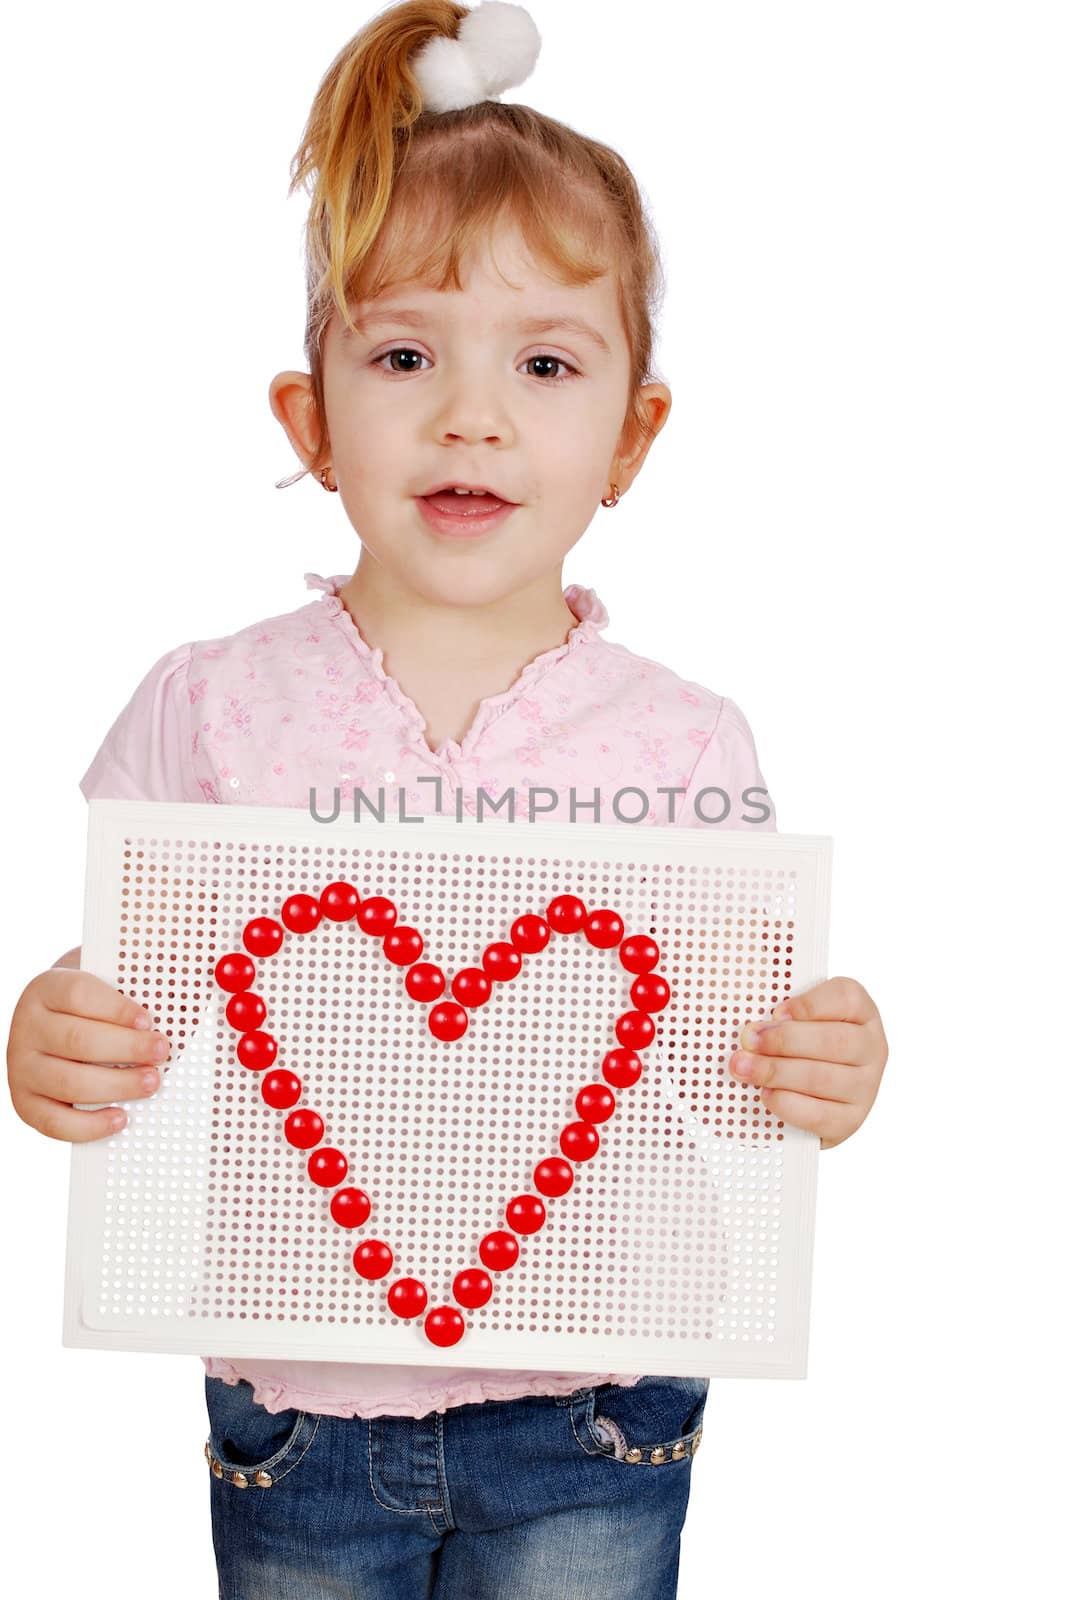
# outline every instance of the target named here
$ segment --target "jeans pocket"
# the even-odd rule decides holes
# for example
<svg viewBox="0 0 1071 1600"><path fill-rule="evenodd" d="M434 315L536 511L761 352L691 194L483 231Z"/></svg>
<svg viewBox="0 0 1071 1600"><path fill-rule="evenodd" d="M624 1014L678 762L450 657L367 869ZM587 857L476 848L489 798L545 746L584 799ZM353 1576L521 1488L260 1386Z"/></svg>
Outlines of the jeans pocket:
<svg viewBox="0 0 1071 1600"><path fill-rule="evenodd" d="M576 1396L572 1409L573 1432L578 1445L587 1454L631 1465L660 1466L691 1461L700 1445L709 1378L645 1376L632 1386L601 1384Z"/></svg>
<svg viewBox="0 0 1071 1600"><path fill-rule="evenodd" d="M210 1433L205 1445L205 1456L215 1477L240 1489L269 1488L300 1464L307 1454L322 1420L319 1415L289 1408L273 1414L253 1399L253 1386L243 1378L235 1386L205 1374L205 1391Z"/></svg>

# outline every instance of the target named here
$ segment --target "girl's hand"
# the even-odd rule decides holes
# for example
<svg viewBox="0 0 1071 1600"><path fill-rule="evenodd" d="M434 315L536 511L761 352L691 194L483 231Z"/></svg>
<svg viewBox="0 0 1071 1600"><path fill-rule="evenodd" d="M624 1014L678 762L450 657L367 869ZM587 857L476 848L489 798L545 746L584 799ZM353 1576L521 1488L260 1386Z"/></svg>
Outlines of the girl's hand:
<svg viewBox="0 0 1071 1600"><path fill-rule="evenodd" d="M854 979L836 976L774 1008L770 1020L747 1024L740 1035L743 1049L730 1056L730 1070L740 1079L763 1087L760 1096L778 1118L820 1135L822 1150L837 1145L858 1130L873 1106L889 1052L880 1016L868 992Z"/></svg>
<svg viewBox="0 0 1071 1600"><path fill-rule="evenodd" d="M104 1102L148 1096L160 1085L155 1066L171 1051L165 1036L152 1031L151 1020L143 1008L108 983L87 972L56 967L35 977L24 989L13 1014L7 1049L9 1087L15 1110L25 1123L52 1138L73 1142L96 1140L113 1132L114 1107L90 1111L74 1108L72 1102ZM133 1072L126 1066L95 1064L118 1062L141 1066L143 1071ZM153 1051L159 1040L167 1047L162 1057ZM145 1068L153 1067L151 1086L144 1081Z"/></svg>

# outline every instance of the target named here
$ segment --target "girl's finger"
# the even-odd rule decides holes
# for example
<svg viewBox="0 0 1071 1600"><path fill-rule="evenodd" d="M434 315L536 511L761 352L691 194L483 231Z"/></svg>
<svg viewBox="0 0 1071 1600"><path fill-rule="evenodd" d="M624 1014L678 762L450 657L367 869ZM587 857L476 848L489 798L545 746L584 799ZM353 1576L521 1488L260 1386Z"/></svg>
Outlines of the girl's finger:
<svg viewBox="0 0 1071 1600"><path fill-rule="evenodd" d="M877 1014L877 1009L871 996L858 981L844 976L836 976L820 983L813 988L793 997L774 1008L775 1014L790 1015L798 1020L837 1020L860 1023L868 1021Z"/></svg>
<svg viewBox="0 0 1071 1600"><path fill-rule="evenodd" d="M157 1066L136 1068L120 1065L114 1066L92 1065L39 1053L31 1062L24 1076L24 1087L29 1093L60 1104L100 1105L112 1101L123 1101L148 1097L156 1092L163 1078L163 1069ZM151 1083L145 1075L151 1074Z"/></svg>
<svg viewBox="0 0 1071 1600"><path fill-rule="evenodd" d="M120 1109L112 1107L90 1111L78 1109L35 1093L24 1094L13 1100L17 1113L24 1122L44 1135L64 1142L81 1143L99 1139L117 1131L127 1120L126 1113ZM116 1117L122 1119L118 1126L114 1125Z"/></svg>
<svg viewBox="0 0 1071 1600"><path fill-rule="evenodd" d="M762 1091L762 1102L773 1115L794 1126L820 1135L823 1140L835 1144L850 1136L859 1127L859 1119L852 1108L785 1090L770 1089Z"/></svg>
<svg viewBox="0 0 1071 1600"><path fill-rule="evenodd" d="M46 1011L35 1042L42 1055L77 1063L128 1063L136 1065L157 1065L170 1054L170 1045L165 1036L152 1030L146 1031L81 1015ZM160 1054L161 1041L168 1048Z"/></svg>
<svg viewBox="0 0 1071 1600"><path fill-rule="evenodd" d="M737 1052L730 1058L729 1067L735 1077L760 1087L771 1087L791 1091L821 1100L842 1103L855 1103L859 1097L860 1080L856 1068L835 1062L806 1059L761 1056L747 1052Z"/></svg>
<svg viewBox="0 0 1071 1600"><path fill-rule="evenodd" d="M766 1055L838 1063L854 1067L864 1066L874 1053L873 1044L864 1026L854 1023L838 1021L797 1021L787 1020L757 1027L749 1023L741 1032L741 1049Z"/></svg>
<svg viewBox="0 0 1071 1600"><path fill-rule="evenodd" d="M134 1029L142 1017L144 1028L151 1028L151 1019L142 1005L124 995L113 985L89 972L76 969L54 968L40 977L40 997L47 1009L57 1013L71 1014Z"/></svg>

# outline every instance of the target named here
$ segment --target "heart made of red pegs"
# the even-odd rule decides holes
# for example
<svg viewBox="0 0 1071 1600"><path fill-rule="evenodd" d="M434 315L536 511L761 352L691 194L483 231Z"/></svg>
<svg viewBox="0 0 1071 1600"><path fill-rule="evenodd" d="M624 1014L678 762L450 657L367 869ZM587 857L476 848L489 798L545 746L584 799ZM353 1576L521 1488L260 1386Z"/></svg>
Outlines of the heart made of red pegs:
<svg viewBox="0 0 1071 1600"><path fill-rule="evenodd" d="M371 1214L372 1200L360 1187L342 1187L350 1168L343 1151L323 1144L325 1125L316 1110L296 1106L304 1088L294 1072L276 1066L277 1040L262 1028L268 1010L262 998L251 990L258 973L252 957L269 958L280 950L287 930L300 936L314 931L324 918L339 923L354 920L364 933L380 939L387 960L406 970L405 989L411 998L429 1005L426 1022L434 1037L447 1042L459 1040L468 1029L469 1011L490 1001L495 983L512 981L520 973L524 956L542 952L554 934L583 934L596 949L617 949L621 965L634 976L629 992L633 1006L614 1023L618 1046L605 1053L601 1068L604 1082L584 1084L575 1097L576 1118L559 1133L560 1155L541 1159L532 1172L535 1192L518 1194L505 1206L506 1229L495 1229L483 1237L477 1250L483 1266L460 1269L452 1281L457 1305L478 1310L494 1293L490 1273L508 1270L520 1256L517 1235L534 1234L546 1221L545 1199L567 1194L576 1176L571 1163L592 1160L601 1145L596 1125L606 1121L617 1107L613 1090L631 1087L642 1074L639 1053L656 1037L651 1013L663 1010L670 997L669 983L654 970L660 957L658 945L647 935L624 936L624 923L612 908L588 912L580 897L562 893L550 901L545 916L529 913L514 920L508 941L492 942L483 953L481 966L460 969L449 983L452 999L442 999L448 983L440 967L420 960L425 943L416 928L398 924L396 904L380 894L362 899L350 883L335 880L317 896L297 892L283 903L278 920L264 915L253 919L243 929L244 950L220 956L213 971L217 985L231 997L226 1006L227 1021L240 1034L235 1051L240 1065L261 1074L261 1097L270 1108L290 1111L283 1129L292 1147L312 1151L306 1166L311 1180L321 1188L335 1190L329 1206L333 1220L344 1228L362 1227ZM391 1284L386 1299L393 1314L407 1320L424 1314L424 1333L437 1347L453 1346L466 1330L459 1306L446 1304L427 1310L428 1292L419 1278L401 1276ZM384 1278L393 1267L394 1253L384 1240L366 1237L353 1252L353 1267L367 1281Z"/></svg>

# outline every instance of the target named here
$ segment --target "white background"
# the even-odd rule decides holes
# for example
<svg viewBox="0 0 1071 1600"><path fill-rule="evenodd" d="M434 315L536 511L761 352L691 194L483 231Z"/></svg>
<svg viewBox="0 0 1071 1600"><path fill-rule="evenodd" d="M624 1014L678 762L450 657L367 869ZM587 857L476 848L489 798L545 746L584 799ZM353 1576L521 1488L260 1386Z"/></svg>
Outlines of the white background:
<svg viewBox="0 0 1071 1600"><path fill-rule="evenodd" d="M532 79L509 94L619 148L650 200L669 284L656 360L675 407L635 486L615 511L600 510L566 564L565 580L595 587L612 617L606 635L736 700L750 721L781 829L834 837L832 973L856 976L880 1004L892 1052L878 1103L859 1135L822 1155L808 1380L715 1383L682 1546L680 1596L822 1594L1056 1593L1066 1575L1054 1533L1065 1501L1066 1213L1060 1167L1066 1111L1064 661L1069 426L1068 19L1060 4L584 4L538 0L543 51ZM352 571L358 544L339 500L308 479L282 493L272 484L299 466L267 403L270 377L303 361L302 194L286 200L290 161L320 76L370 7L191 4L176 11L128 4L24 6L6 23L3 58L5 432L3 637L7 758L3 1012L8 1018L24 983L80 939L86 808L76 783L138 680L163 651L306 603L303 571ZM7 1562L33 1571L35 1593L172 1599L214 1594L201 1366L194 1358L67 1351L60 1346L69 1148L23 1125L8 1104L4 1124Z"/></svg>

